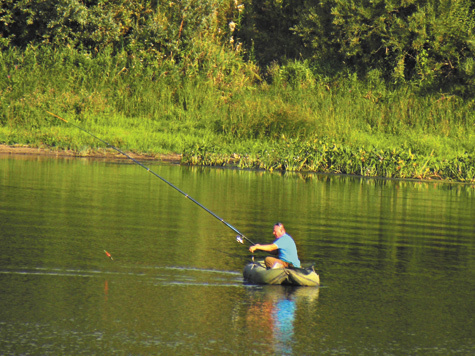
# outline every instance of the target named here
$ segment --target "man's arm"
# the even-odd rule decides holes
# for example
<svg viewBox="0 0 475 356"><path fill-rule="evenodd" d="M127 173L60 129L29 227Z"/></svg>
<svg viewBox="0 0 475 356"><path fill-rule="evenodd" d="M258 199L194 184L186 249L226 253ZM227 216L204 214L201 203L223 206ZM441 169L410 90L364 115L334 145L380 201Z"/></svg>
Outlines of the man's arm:
<svg viewBox="0 0 475 356"><path fill-rule="evenodd" d="M255 250L260 250L269 252L274 251L278 249L278 247L277 245L273 243L274 244L270 244L262 245L258 244L251 246L250 245L249 251L254 254Z"/></svg>

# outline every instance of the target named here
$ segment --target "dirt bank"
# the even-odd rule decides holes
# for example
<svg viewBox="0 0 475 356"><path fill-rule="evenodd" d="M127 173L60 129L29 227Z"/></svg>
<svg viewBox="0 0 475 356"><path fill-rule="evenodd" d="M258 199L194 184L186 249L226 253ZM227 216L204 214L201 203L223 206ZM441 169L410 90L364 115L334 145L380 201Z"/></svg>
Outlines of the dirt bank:
<svg viewBox="0 0 475 356"><path fill-rule="evenodd" d="M54 150L47 148L43 148L31 147L23 145L4 145L0 144L0 155L32 155L58 157L82 157L95 158L118 159L127 159L125 156L114 150L99 150L95 151L91 150L86 152L77 152L69 150ZM128 153L127 154L137 160L153 160L179 163L182 155L178 154L141 155Z"/></svg>

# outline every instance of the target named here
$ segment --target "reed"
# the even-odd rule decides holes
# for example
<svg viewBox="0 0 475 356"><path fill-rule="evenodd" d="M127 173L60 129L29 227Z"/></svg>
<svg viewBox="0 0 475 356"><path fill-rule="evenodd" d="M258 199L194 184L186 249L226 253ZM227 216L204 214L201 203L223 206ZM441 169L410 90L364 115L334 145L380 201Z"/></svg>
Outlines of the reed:
<svg viewBox="0 0 475 356"><path fill-rule="evenodd" d="M46 114L46 109L75 122L121 149L140 154L181 153L185 164L225 165L234 164L244 168L339 173L402 178L446 179L475 182L475 137L474 100L441 93L423 93L411 86L387 87L377 71L362 79L351 73L335 78L316 73L306 62L290 62L284 66L273 65L263 74L251 63L245 62L234 51L204 41L196 47L202 51L193 55L201 59L174 63L169 60L144 61L125 52L113 53L104 51L95 55L66 47L61 50L29 46L24 52L12 49L0 52L0 143L50 147L57 150L70 149L86 154L92 150L101 149L101 145L76 130L72 130Z"/></svg>

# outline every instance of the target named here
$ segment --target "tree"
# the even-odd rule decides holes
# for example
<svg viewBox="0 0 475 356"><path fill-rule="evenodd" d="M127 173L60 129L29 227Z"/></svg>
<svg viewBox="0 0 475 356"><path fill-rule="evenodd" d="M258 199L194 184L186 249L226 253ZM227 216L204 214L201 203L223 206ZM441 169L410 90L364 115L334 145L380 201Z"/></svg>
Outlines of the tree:
<svg viewBox="0 0 475 356"><path fill-rule="evenodd" d="M237 34L244 43L248 51L261 66L265 66L274 61L278 62L287 59L300 59L305 57L304 50L301 39L293 33L292 28L296 23L301 15L300 11L305 0L243 0L245 11L240 25Z"/></svg>
<svg viewBox="0 0 475 356"><path fill-rule="evenodd" d="M474 82L473 61L475 45L475 36L474 3L468 0L322 0L320 2L306 1L305 6L308 10L304 12L298 24L294 27L295 33L301 37L305 45L313 50L312 57L317 61L326 60L329 56L363 73L376 68L382 72L388 80L398 82L411 81L427 87L440 85L443 83Z"/></svg>

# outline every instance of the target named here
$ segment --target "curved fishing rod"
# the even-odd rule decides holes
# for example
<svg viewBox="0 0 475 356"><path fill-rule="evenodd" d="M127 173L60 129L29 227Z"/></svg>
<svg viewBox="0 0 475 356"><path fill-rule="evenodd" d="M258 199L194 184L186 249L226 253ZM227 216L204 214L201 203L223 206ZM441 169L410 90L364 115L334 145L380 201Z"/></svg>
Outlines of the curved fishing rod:
<svg viewBox="0 0 475 356"><path fill-rule="evenodd" d="M121 150L75 124L70 122L59 116L50 112L46 111L47 113L84 132L98 140L102 142L109 147L115 150L143 168L173 188L217 219L227 226L229 228L238 234L236 238L237 241L242 244L244 243L243 239L247 240L251 245L255 245L252 241L230 224L187 194L177 187L153 171L149 168L138 161Z"/></svg>

